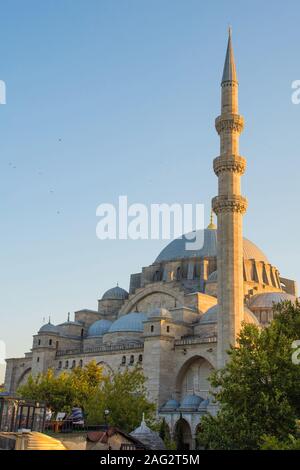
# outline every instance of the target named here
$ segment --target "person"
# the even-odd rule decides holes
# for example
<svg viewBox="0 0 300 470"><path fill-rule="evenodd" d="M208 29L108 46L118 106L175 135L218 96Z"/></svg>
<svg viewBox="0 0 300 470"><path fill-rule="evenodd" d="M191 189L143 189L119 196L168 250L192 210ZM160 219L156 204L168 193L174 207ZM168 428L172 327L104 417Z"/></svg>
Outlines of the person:
<svg viewBox="0 0 300 470"><path fill-rule="evenodd" d="M52 415L52 411L50 407L47 407L46 410L46 414L45 418L47 422L51 421Z"/></svg>

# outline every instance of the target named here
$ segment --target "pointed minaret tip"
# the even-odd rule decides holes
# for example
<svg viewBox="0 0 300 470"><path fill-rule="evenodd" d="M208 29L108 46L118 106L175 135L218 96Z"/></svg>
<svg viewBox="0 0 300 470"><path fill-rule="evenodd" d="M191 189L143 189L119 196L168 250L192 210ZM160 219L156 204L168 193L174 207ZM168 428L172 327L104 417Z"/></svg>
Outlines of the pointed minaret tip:
<svg viewBox="0 0 300 470"><path fill-rule="evenodd" d="M231 26L229 26L228 31L228 42L225 61L224 66L222 79L222 83L230 81L234 81L237 82L237 77L235 63L232 44L232 30Z"/></svg>

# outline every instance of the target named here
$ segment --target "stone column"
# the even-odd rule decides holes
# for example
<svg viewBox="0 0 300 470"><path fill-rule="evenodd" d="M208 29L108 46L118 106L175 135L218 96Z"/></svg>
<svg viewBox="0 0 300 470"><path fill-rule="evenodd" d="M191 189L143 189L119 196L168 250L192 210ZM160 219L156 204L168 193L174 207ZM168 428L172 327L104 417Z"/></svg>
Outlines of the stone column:
<svg viewBox="0 0 300 470"><path fill-rule="evenodd" d="M242 224L243 216L247 208L247 201L241 194L241 176L246 170L246 160L239 155L239 136L243 129L244 125L243 117L238 114L238 85L236 74L231 41L231 34L229 34L228 45L221 87L222 97L221 114L216 120L216 129L220 137L220 156L214 160L214 171L218 178L218 196L213 199L213 209L218 218L218 251L217 258L218 280L218 301L219 305L218 328L218 367L223 367L226 361L226 352L231 345L235 346L244 316L243 260L243 247Z"/></svg>

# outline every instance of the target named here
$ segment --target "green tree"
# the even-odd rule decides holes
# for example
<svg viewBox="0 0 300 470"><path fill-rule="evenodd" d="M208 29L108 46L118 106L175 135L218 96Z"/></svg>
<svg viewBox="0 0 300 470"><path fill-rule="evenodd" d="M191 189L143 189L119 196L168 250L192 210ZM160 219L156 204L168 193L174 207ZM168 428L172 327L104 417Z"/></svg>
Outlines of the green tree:
<svg viewBox="0 0 300 470"><path fill-rule="evenodd" d="M90 395L93 395L102 382L103 378L102 370L93 360L82 368L76 367L69 373L65 371L56 376L53 369L49 369L46 373L35 376L30 376L26 384L18 388L18 393L21 397L38 401L43 402L55 412L61 411L69 413L73 406L79 406L83 408Z"/></svg>
<svg viewBox="0 0 300 470"><path fill-rule="evenodd" d="M137 366L131 370L127 369L123 372L116 372L104 377L101 387L87 400L85 408L87 419L89 424L98 424L103 423L105 410L109 410L109 414L107 418L109 424L120 428L125 431L130 432L140 424L143 412L146 416L147 422L151 424L154 420L155 405L148 401L146 394L145 378L141 370Z"/></svg>
<svg viewBox="0 0 300 470"><path fill-rule="evenodd" d="M165 418L164 418L160 421L159 426L158 430L159 434L159 435L164 442L166 449L171 450L176 450L176 443L171 438L170 430L168 425L166 422Z"/></svg>
<svg viewBox="0 0 300 470"><path fill-rule="evenodd" d="M214 372L209 380L215 390L215 399L220 404L220 409L216 417L206 416L202 419L201 433L197 437L205 448L214 449L259 449L263 435L272 436L282 442L295 433L296 420L300 415L300 365L293 364L292 357L292 342L300 337L300 306L298 302L295 306L288 302L276 305L275 310L275 318L268 328L261 329L254 325L244 325L238 340L238 347L229 350L229 360L224 369Z"/></svg>
<svg viewBox="0 0 300 470"><path fill-rule="evenodd" d="M300 421L297 419L296 426L296 435L289 434L285 440L281 440L276 437L272 435L263 435L261 441L260 449L263 450L300 450Z"/></svg>

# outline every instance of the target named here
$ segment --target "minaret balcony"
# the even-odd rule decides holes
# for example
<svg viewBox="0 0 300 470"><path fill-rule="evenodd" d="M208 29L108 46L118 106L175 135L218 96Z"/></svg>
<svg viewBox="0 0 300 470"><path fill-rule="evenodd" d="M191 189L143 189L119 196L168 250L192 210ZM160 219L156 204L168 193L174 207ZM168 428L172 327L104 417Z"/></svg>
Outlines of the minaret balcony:
<svg viewBox="0 0 300 470"><path fill-rule="evenodd" d="M240 175L243 175L246 169L246 160L244 157L237 155L222 155L214 159L213 164L214 171L217 176L224 172L232 172L236 173Z"/></svg>
<svg viewBox="0 0 300 470"><path fill-rule="evenodd" d="M235 212L243 215L247 211L248 203L247 198L239 195L231 195L229 196L223 195L213 198L212 203L213 210L215 213L217 215L221 213Z"/></svg>
<svg viewBox="0 0 300 470"><path fill-rule="evenodd" d="M216 118L215 123L215 127L219 135L223 132L235 132L240 134L243 131L244 127L244 117L238 114L224 113L222 114Z"/></svg>

